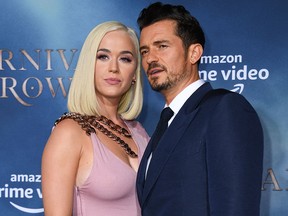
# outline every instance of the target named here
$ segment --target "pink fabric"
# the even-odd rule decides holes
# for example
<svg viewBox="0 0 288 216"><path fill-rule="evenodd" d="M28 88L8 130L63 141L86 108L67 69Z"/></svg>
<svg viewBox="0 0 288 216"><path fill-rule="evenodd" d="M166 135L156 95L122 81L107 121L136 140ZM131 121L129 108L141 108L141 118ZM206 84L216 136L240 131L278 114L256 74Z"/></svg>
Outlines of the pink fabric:
<svg viewBox="0 0 288 216"><path fill-rule="evenodd" d="M141 215L136 192L136 178L137 174L133 169L114 154L104 145L100 141L95 134L91 134L94 151L94 157L92 170L89 177L84 184L78 187L75 187L73 215L82 216L139 216ZM148 135L141 125L141 124L135 121L125 121L138 148L138 156L139 164L149 139Z"/></svg>

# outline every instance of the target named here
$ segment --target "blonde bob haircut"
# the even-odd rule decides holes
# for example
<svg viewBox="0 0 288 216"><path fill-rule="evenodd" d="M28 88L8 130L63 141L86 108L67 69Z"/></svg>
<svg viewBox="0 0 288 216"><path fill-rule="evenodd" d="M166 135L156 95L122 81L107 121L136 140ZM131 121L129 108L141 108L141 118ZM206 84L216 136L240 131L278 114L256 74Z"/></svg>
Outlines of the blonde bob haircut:
<svg viewBox="0 0 288 216"><path fill-rule="evenodd" d="M85 41L81 50L68 95L68 110L71 112L75 112L86 115L100 116L100 107L95 90L94 73L95 69L96 55L100 42L107 33L113 31L124 31L128 33L134 44L137 55L137 67L135 73L136 77L136 81L122 97L118 107L118 115L119 113L124 120L133 120L140 114L143 104L143 87L141 69L141 62L139 48L139 42L135 31L119 22L113 21L109 21L98 25L90 32Z"/></svg>

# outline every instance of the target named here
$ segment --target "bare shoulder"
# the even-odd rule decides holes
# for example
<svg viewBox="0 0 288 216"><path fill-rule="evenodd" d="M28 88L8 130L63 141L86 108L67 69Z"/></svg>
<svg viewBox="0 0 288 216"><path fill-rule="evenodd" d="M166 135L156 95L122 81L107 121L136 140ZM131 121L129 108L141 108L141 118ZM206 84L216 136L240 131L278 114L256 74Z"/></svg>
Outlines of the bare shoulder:
<svg viewBox="0 0 288 216"><path fill-rule="evenodd" d="M46 145L50 146L54 148L63 148L72 150L73 149L80 151L82 147L82 143L87 139L89 139L89 137L86 133L81 127L78 123L71 119L64 119L56 125L53 129Z"/></svg>
<svg viewBox="0 0 288 216"><path fill-rule="evenodd" d="M72 135L76 133L76 134L84 132L83 131L80 125L75 121L71 119L65 119L61 121L55 126L54 127L53 132L62 133L64 133L64 135Z"/></svg>

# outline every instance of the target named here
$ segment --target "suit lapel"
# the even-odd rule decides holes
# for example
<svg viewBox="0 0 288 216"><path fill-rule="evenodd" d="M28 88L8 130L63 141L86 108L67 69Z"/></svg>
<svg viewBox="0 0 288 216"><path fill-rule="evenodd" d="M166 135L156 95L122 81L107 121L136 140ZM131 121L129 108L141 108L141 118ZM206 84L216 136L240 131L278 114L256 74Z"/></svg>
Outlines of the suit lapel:
<svg viewBox="0 0 288 216"><path fill-rule="evenodd" d="M184 129L187 128L188 125L192 120L198 111L196 109L195 111L176 122L174 123L176 124L171 124L161 139L155 152L153 152L153 158L150 163L146 179L142 196L144 202L150 191L160 174L162 170L174 149L177 144L185 131Z"/></svg>
<svg viewBox="0 0 288 216"><path fill-rule="evenodd" d="M143 197L143 191L145 182L145 178L146 170L148 159L151 153L152 149L152 143L149 142L142 157L138 170L137 178L136 181L137 193L139 200L140 204L142 203L141 201Z"/></svg>
<svg viewBox="0 0 288 216"><path fill-rule="evenodd" d="M147 163L147 160L151 152L151 147L150 142L148 145L143 156L138 172L137 183L137 190L140 201L142 207L151 190L167 161L175 148L178 144L180 139L184 133L190 123L194 118L196 116L199 109L197 107L201 100L208 91L212 89L210 83L205 83L188 99L180 110L171 124L159 142L158 146L156 150L153 154L152 160L151 160L148 171L146 181L145 180L145 175Z"/></svg>

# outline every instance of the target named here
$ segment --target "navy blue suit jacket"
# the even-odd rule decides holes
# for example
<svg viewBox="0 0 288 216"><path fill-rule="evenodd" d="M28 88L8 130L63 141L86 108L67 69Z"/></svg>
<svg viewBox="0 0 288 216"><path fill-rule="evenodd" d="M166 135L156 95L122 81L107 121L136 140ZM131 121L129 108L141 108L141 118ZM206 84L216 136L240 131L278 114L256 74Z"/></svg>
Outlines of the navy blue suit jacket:
<svg viewBox="0 0 288 216"><path fill-rule="evenodd" d="M203 101L208 92L214 91L209 83L205 83L186 101L161 139L153 155L145 181L145 173L147 160L151 152L151 147L149 143L141 161L137 177L137 190L139 201L142 211L142 216L258 216L260 203L263 153L263 139L262 128L258 116L255 111L245 98L239 94L227 91L212 95Z"/></svg>

